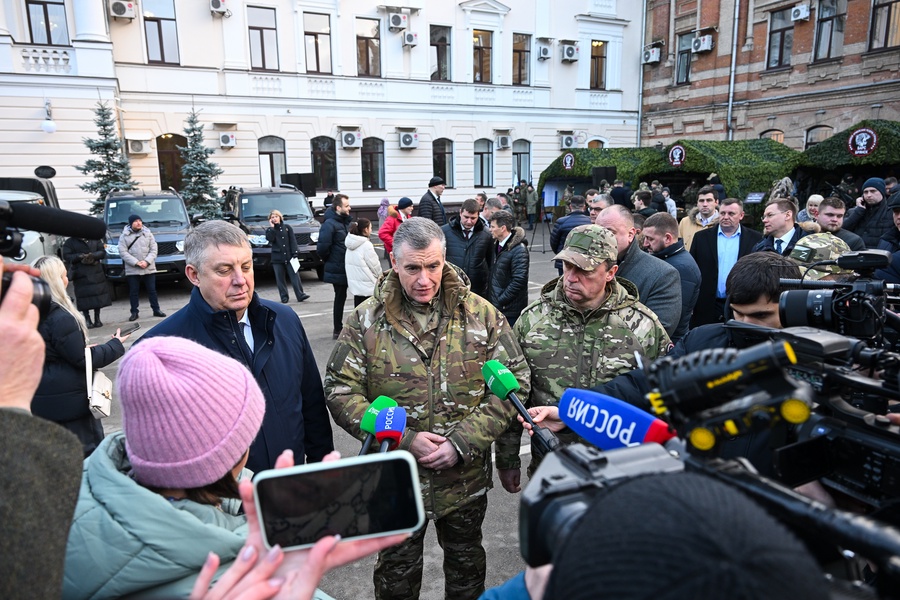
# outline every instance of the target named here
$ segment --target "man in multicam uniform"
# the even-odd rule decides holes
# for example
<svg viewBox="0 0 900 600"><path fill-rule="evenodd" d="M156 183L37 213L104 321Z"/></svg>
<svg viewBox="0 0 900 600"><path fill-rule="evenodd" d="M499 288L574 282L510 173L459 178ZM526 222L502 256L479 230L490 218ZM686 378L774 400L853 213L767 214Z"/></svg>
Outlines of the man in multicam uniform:
<svg viewBox="0 0 900 600"><path fill-rule="evenodd" d="M513 328L531 370L531 392L527 403L529 407L555 405L566 388L589 388L637 367L636 353L646 362L665 354L670 346L670 339L655 314L637 300L637 290L630 282L616 278L617 243L612 231L596 225L585 225L574 228L569 234L563 249L556 257L564 262L563 276L548 283L542 289L540 298L525 309ZM522 430L517 420L497 443L496 459L503 487L511 493L519 490L520 478L519 450ZM570 443L578 439L571 431L559 434L561 442ZM536 469L539 461L532 457L529 475Z"/></svg>
<svg viewBox="0 0 900 600"><path fill-rule="evenodd" d="M496 359L513 371L527 395L530 373L522 352L504 317L486 300L470 292L465 274L445 261L446 242L442 230L431 221L414 217L404 222L395 233L391 269L378 282L373 296L359 306L348 318L327 365L325 383L327 402L335 422L361 440L360 420L372 399L385 394L407 410L407 429L398 447L414 454L420 468L420 484L427 517L435 522L439 543L444 551L445 594L448 599L475 599L483 592L487 565L480 532L487 505L486 493L492 485L491 443L514 421L515 410L511 404L491 394L480 371L484 362ZM403 544L383 551L376 562L374 577L376 599L415 599L420 593L423 565L424 527Z"/></svg>

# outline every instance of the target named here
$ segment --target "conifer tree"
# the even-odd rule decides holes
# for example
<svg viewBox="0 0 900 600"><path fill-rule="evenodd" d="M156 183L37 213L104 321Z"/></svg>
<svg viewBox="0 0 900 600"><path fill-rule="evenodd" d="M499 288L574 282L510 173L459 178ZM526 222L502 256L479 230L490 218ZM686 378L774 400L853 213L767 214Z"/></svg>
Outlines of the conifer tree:
<svg viewBox="0 0 900 600"><path fill-rule="evenodd" d="M86 138L83 140L90 153L99 157L88 159L84 165L74 167L82 174L93 177L92 181L77 185L80 189L96 196L91 201L90 213L96 215L102 213L106 196L112 190L133 190L140 183L132 180L130 163L123 150L122 143L116 133L116 124L113 111L106 102L98 102L95 112L94 122L98 129L99 139Z"/></svg>
<svg viewBox="0 0 900 600"><path fill-rule="evenodd" d="M208 219L221 217L221 208L216 190L213 183L223 171L217 164L209 160L209 156L213 154L215 150L204 145L203 140L203 124L200 124L197 112L192 109L188 117L184 131L187 142L187 147L177 146L184 163L181 170L182 174L182 184L180 192L184 200L190 214L201 213Z"/></svg>

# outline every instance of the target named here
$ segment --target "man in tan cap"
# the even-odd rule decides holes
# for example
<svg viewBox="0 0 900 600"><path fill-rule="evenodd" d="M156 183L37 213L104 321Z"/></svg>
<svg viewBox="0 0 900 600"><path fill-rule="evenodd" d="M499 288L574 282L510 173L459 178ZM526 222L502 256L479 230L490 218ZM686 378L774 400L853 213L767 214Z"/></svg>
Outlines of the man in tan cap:
<svg viewBox="0 0 900 600"><path fill-rule="evenodd" d="M809 235L803 238L796 243L789 257L800 265L803 280L817 280L846 281L853 277L853 271L843 269L836 264L824 265L816 265L815 268L810 268L813 264L822 261L834 261L842 255L851 251L846 242L831 233L826 232Z"/></svg>
<svg viewBox="0 0 900 600"><path fill-rule="evenodd" d="M526 307L513 328L531 371L531 391L526 405L530 407L556 404L566 387L589 388L638 367L638 354L645 363L665 354L670 346L670 340L655 314L638 300L637 290L630 281L616 279L618 248L616 238L610 230L597 225L585 225L574 228L568 235L564 247L555 257L563 262L563 275L544 285L538 300ZM496 458L502 484L508 492L518 492L520 479L519 451L521 430L517 420L497 442ZM560 434L562 442L576 441L576 436ZM536 469L538 462L532 459L529 471Z"/></svg>

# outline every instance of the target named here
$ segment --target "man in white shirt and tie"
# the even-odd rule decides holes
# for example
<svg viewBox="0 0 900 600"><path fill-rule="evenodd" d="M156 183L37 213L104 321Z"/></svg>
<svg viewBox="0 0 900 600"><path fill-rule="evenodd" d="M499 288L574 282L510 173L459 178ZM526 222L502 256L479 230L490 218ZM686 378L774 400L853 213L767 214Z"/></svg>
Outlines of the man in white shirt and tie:
<svg viewBox="0 0 900 600"><path fill-rule="evenodd" d="M764 237L762 241L755 245L752 251L774 251L784 256L789 256L794 246L798 240L808 234L795 221L798 211L797 206L792 199L784 198L776 198L769 201L765 208L762 220Z"/></svg>

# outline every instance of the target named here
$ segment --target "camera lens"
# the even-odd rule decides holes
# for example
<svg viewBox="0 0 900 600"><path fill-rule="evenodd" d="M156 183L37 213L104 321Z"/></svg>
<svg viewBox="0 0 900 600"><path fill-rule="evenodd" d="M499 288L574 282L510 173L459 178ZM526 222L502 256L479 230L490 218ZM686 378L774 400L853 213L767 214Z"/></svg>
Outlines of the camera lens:
<svg viewBox="0 0 900 600"><path fill-rule="evenodd" d="M779 315L783 327L808 326L824 329L828 329L833 320L832 311L832 304L833 290L789 290L782 293L779 299Z"/></svg>
<svg viewBox="0 0 900 600"><path fill-rule="evenodd" d="M39 278L31 277L33 284L33 297L32 302L38 309L42 320L46 317L49 311L51 302L51 295L49 287L46 282ZM12 282L13 272L5 271L2 276L2 289L0 289L0 303L2 303L8 289Z"/></svg>

